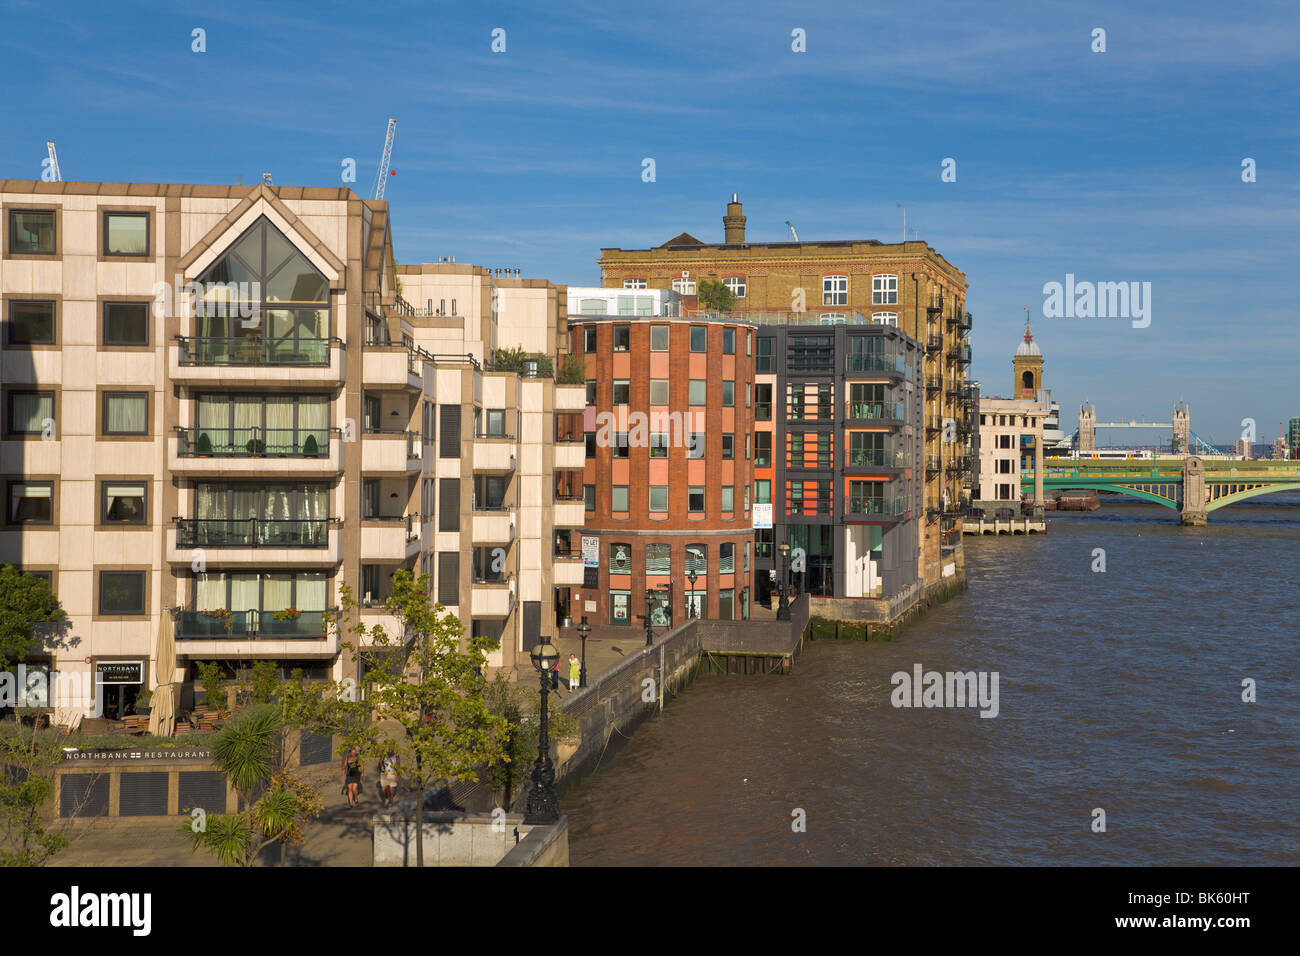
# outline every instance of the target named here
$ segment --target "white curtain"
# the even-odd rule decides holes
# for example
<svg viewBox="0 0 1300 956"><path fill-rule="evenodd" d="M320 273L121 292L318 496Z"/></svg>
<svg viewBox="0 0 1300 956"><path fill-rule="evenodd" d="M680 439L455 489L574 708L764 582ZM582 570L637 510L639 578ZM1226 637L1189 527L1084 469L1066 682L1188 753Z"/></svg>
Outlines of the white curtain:
<svg viewBox="0 0 1300 956"><path fill-rule="evenodd" d="M227 508L228 496L224 487L211 484L198 484L196 491L196 518L203 520L224 520L229 517Z"/></svg>
<svg viewBox="0 0 1300 956"><path fill-rule="evenodd" d="M259 575L255 573L236 573L231 575L231 611L257 611L259 606Z"/></svg>
<svg viewBox="0 0 1300 956"><path fill-rule="evenodd" d="M263 594L263 606L266 611L274 612L289 608L294 607L292 589L294 575L286 573L274 573L265 576Z"/></svg>
<svg viewBox="0 0 1300 956"><path fill-rule="evenodd" d="M273 453L283 453L293 449L293 426L294 404L292 397L279 397L274 396L266 398L265 409L266 434L265 438L267 451Z"/></svg>
<svg viewBox="0 0 1300 956"><path fill-rule="evenodd" d="M226 581L223 573L206 573L197 574L195 592L195 607L199 610L210 610L226 607Z"/></svg>
<svg viewBox="0 0 1300 956"><path fill-rule="evenodd" d="M324 396L305 396L300 398L298 404L299 428L305 430L323 430L328 428L329 418L329 411L328 398Z"/></svg>
<svg viewBox="0 0 1300 956"><path fill-rule="evenodd" d="M148 399L147 395L130 396L108 396L107 401L107 431L114 433L139 433L147 430L147 421Z"/></svg>
<svg viewBox="0 0 1300 956"><path fill-rule="evenodd" d="M326 609L327 592L326 587L326 575L322 573L304 573L297 576L297 589L296 606L299 610L310 611L322 611Z"/></svg>

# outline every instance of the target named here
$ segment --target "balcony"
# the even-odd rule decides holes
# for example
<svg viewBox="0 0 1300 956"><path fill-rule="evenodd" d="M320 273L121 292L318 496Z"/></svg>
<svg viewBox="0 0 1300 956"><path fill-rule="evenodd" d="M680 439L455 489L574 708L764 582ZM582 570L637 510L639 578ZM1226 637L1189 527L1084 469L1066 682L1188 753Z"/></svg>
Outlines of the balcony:
<svg viewBox="0 0 1300 956"><path fill-rule="evenodd" d="M553 526L557 528L581 528L585 524L586 516L585 504L583 497L579 496L574 498L557 498L553 506L552 517Z"/></svg>
<svg viewBox="0 0 1300 956"><path fill-rule="evenodd" d="M949 460L946 465L946 468L949 473L963 473L970 470L970 458L963 456L958 456Z"/></svg>
<svg viewBox="0 0 1300 956"><path fill-rule="evenodd" d="M514 471L516 466L516 444L514 438L507 436L476 436L473 441L473 471L506 473Z"/></svg>
<svg viewBox="0 0 1300 956"><path fill-rule="evenodd" d="M310 385L342 383L343 378L343 342L337 338L293 338L275 339L250 336L230 337L177 336L169 351L169 376L174 383L191 385L228 384L233 381L263 384Z"/></svg>
<svg viewBox="0 0 1300 956"><path fill-rule="evenodd" d="M401 563L418 554L420 549L419 532L419 515L406 514L399 516L368 516L363 518L361 532L361 557L364 561Z"/></svg>
<svg viewBox="0 0 1300 956"><path fill-rule="evenodd" d="M930 334L927 339L926 344L926 351L932 353L942 352L943 348L943 336L939 334Z"/></svg>
<svg viewBox="0 0 1300 956"><path fill-rule="evenodd" d="M904 357L900 354L894 355L862 354L850 354L845 357L845 370L847 375L887 375L891 377L906 377L906 365Z"/></svg>
<svg viewBox="0 0 1300 956"><path fill-rule="evenodd" d="M901 402L850 402L847 411L847 418L854 420L882 422L888 424L900 424L903 420L903 406Z"/></svg>
<svg viewBox="0 0 1300 956"><path fill-rule="evenodd" d="M927 309L927 313L942 313L944 304L944 298L942 294L932 294Z"/></svg>
<svg viewBox="0 0 1300 956"><path fill-rule="evenodd" d="M971 347L968 345L964 345L961 350L958 356L958 361L960 364L967 365L971 363Z"/></svg>
<svg viewBox="0 0 1300 956"><path fill-rule="evenodd" d="M275 618L279 612L265 611L229 611L222 615L196 610L183 610L177 613L175 635L178 640L239 640L244 639L289 640L324 639L328 632L326 622L329 611L302 611L299 615L282 620Z"/></svg>
<svg viewBox="0 0 1300 956"><path fill-rule="evenodd" d="M249 428L241 429L185 428L177 426L168 444L168 468L173 473L191 475L242 476L251 477L337 474L341 469L341 430L336 428L314 429L271 429Z"/></svg>
<svg viewBox="0 0 1300 956"><path fill-rule="evenodd" d="M881 449L872 449L854 450L850 449L845 465L846 469L870 469L874 468L899 469L907 467L907 455L905 451L889 451Z"/></svg>
<svg viewBox="0 0 1300 956"><path fill-rule="evenodd" d="M788 516L831 516L834 503L832 494L823 495L806 495L801 498L786 498L786 512Z"/></svg>
<svg viewBox="0 0 1300 956"><path fill-rule="evenodd" d="M554 408L555 412L582 412L586 406L586 396L585 385L569 385L557 384L555 388Z"/></svg>
<svg viewBox="0 0 1300 956"><path fill-rule="evenodd" d="M420 353L403 345L373 345L367 342L363 355L362 377L365 386L411 389L416 390L423 388L423 362Z"/></svg>
<svg viewBox="0 0 1300 956"><path fill-rule="evenodd" d="M969 331L972 327L972 316L970 312L965 312L960 319L959 326L963 331Z"/></svg>
<svg viewBox="0 0 1300 956"><path fill-rule="evenodd" d="M363 433L362 452L362 471L369 473L408 473L420 471L423 449L420 433L401 429L370 428Z"/></svg>
<svg viewBox="0 0 1300 956"><path fill-rule="evenodd" d="M514 605L514 596L510 585L474 584L471 589L471 617L501 618L508 617Z"/></svg>
<svg viewBox="0 0 1300 956"><path fill-rule="evenodd" d="M502 506L490 508L476 504L471 519L471 532L474 543L478 545L497 544L508 544L515 539L515 524L513 515Z"/></svg>
<svg viewBox="0 0 1300 956"><path fill-rule="evenodd" d="M931 372L926 375L924 384L927 392L936 392L941 390L943 383L942 374L935 372Z"/></svg>
<svg viewBox="0 0 1300 956"><path fill-rule="evenodd" d="M318 567L332 567L340 562L342 555L341 523L336 519L286 520L258 519L199 519L173 518L174 527L166 529L166 559L171 564L190 565L202 551L207 562L225 567L265 567L287 565Z"/></svg>
<svg viewBox="0 0 1300 956"><path fill-rule="evenodd" d="M574 471L582 471L587 463L585 441L581 443L563 443L554 445L554 466L555 470Z"/></svg>
<svg viewBox="0 0 1300 956"><path fill-rule="evenodd" d="M581 587L584 583L584 567L581 549L558 549L553 556L553 582L555 586Z"/></svg>
<svg viewBox="0 0 1300 956"><path fill-rule="evenodd" d="M925 466L926 473L937 473L941 471L940 459L936 457L930 457L926 459Z"/></svg>
<svg viewBox="0 0 1300 956"><path fill-rule="evenodd" d="M905 498L901 496L890 498L875 496L855 496L851 495L847 501L846 516L870 517L897 520L902 518L906 515Z"/></svg>

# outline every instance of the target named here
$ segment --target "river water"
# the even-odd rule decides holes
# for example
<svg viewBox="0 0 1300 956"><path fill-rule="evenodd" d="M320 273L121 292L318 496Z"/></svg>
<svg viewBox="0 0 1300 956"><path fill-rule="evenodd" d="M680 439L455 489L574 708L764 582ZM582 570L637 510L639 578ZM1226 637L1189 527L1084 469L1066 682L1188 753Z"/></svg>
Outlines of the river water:
<svg viewBox="0 0 1300 956"><path fill-rule="evenodd" d="M1050 515L1047 535L965 538L970 591L931 612L892 643L820 641L808 644L790 676L701 676L654 718L608 749L597 772L563 795L573 865L952 864L1294 864L1300 861L1300 687L1297 660L1300 615L1300 496L1271 495L1213 511L1208 528L1182 528L1175 512L1153 505L1107 499L1098 513ZM892 673L923 670L998 672L999 714L983 719L976 708L894 708ZM1245 678L1256 681L1257 703L1242 702ZM1105 832L1093 832L1096 807L1105 812ZM1104 550L1105 572L1093 572L1096 547Z"/></svg>

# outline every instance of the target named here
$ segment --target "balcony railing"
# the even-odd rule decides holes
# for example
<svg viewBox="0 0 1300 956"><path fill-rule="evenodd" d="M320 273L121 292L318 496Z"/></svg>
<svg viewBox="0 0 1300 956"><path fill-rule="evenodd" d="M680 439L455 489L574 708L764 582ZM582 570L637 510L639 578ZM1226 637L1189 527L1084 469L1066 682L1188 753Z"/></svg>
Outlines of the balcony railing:
<svg viewBox="0 0 1300 956"><path fill-rule="evenodd" d="M175 635L178 640L323 639L328 633L326 622L329 611L303 611L296 616L277 621L275 611L231 611L220 614L198 610L183 610L177 613Z"/></svg>
<svg viewBox="0 0 1300 956"><path fill-rule="evenodd" d="M755 409L755 419L759 421L772 421L772 403L768 402L756 402L754 407Z"/></svg>
<svg viewBox="0 0 1300 956"><path fill-rule="evenodd" d="M925 386L928 391L939 391L942 387L943 379L941 374L932 372L928 374L925 379Z"/></svg>
<svg viewBox="0 0 1300 956"><path fill-rule="evenodd" d="M214 337L179 336L175 337L179 345L179 364L189 366L293 366L297 367L326 366L330 364L330 345L342 341L336 338L266 338L258 336Z"/></svg>
<svg viewBox="0 0 1300 956"><path fill-rule="evenodd" d="M792 516L813 515L830 515L833 510L833 497L828 494L813 496L806 495L802 498L787 498L786 503L787 514Z"/></svg>
<svg viewBox="0 0 1300 956"><path fill-rule="evenodd" d="M328 458L330 437L339 437L342 431L337 428L305 429L283 428L213 428L195 427L185 428L177 426L175 430L177 435L177 453L179 457L269 457Z"/></svg>
<svg viewBox="0 0 1300 956"><path fill-rule="evenodd" d="M854 450L850 449L846 463L848 467L873 467L896 468L906 467L907 461L907 455L905 451L890 451L882 449L864 449Z"/></svg>
<svg viewBox="0 0 1300 956"><path fill-rule="evenodd" d="M961 329L968 331L972 328L972 317L971 313L967 312L963 314L959 323Z"/></svg>
<svg viewBox="0 0 1300 956"><path fill-rule="evenodd" d="M928 336L926 343L926 352L940 352L943 348L943 339L942 335L936 334L932 334Z"/></svg>
<svg viewBox="0 0 1300 956"><path fill-rule="evenodd" d="M857 354L848 354L846 358L846 372L853 373L869 373L874 372L903 373L905 369L905 361L903 355Z"/></svg>
<svg viewBox="0 0 1300 956"><path fill-rule="evenodd" d="M851 419L866 420L876 420L892 422L899 422L903 420L903 407L901 402L849 402L847 417Z"/></svg>
<svg viewBox="0 0 1300 956"><path fill-rule="evenodd" d="M403 524L405 531L405 540L409 542L419 538L419 524L422 516L418 513L400 515L377 515L369 514L363 515L363 522L394 524Z"/></svg>
<svg viewBox="0 0 1300 956"><path fill-rule="evenodd" d="M926 472L941 472L940 459L936 457L931 457L926 459L925 468Z"/></svg>
<svg viewBox="0 0 1300 956"><path fill-rule="evenodd" d="M561 544L557 544L553 552L553 558L564 560L581 560L583 556L581 548L565 547Z"/></svg>
<svg viewBox="0 0 1300 956"><path fill-rule="evenodd" d="M397 437L405 436L407 447L407 459L418 459L422 457L423 443L419 432L398 428L366 427L362 433L365 435Z"/></svg>
<svg viewBox="0 0 1300 956"><path fill-rule="evenodd" d="M201 547L206 548L325 548L328 544L328 527L335 519L210 519L176 518L177 546L181 548Z"/></svg>
<svg viewBox="0 0 1300 956"><path fill-rule="evenodd" d="M905 498L901 496L890 498L874 496L855 496L851 495L848 500L847 513L853 515L869 515L887 517L898 517L905 514Z"/></svg>

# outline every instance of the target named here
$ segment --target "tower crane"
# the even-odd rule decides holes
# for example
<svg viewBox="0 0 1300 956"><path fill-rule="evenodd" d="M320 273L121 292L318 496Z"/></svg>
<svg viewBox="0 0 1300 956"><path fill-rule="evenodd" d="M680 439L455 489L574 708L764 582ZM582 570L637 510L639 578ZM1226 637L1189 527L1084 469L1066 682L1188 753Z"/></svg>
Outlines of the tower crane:
<svg viewBox="0 0 1300 956"><path fill-rule="evenodd" d="M57 182L62 182L61 173L58 162L55 143L51 141L47 141L47 148L49 160L49 165L50 181Z"/></svg>
<svg viewBox="0 0 1300 956"><path fill-rule="evenodd" d="M395 117L390 117L388 121L386 137L380 164L377 173L373 193L373 200L383 200L395 136L395 132L397 121Z"/></svg>

